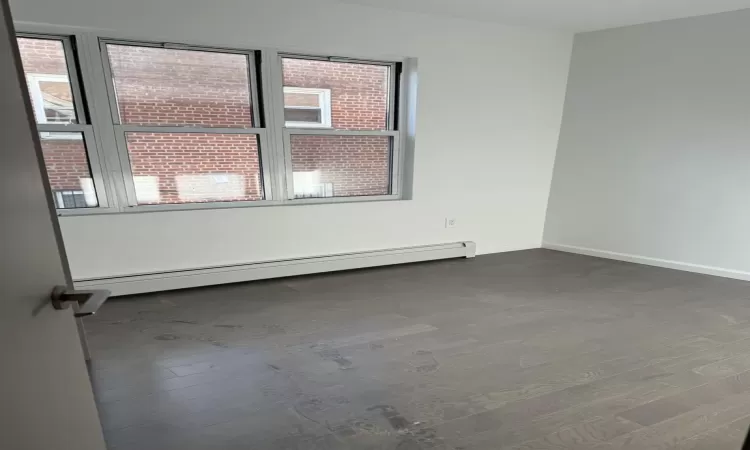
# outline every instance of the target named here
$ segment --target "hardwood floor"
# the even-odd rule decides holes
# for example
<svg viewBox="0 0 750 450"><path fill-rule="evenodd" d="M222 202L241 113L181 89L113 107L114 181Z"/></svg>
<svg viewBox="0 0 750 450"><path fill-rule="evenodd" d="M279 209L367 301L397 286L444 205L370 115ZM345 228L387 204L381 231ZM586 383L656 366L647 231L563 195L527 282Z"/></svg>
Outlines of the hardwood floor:
<svg viewBox="0 0 750 450"><path fill-rule="evenodd" d="M543 250L532 250L456 260L216 287L113 299L86 322L93 357L92 376L109 449L334 449L545 450L556 449L682 449L739 450L750 423L750 283Z"/></svg>

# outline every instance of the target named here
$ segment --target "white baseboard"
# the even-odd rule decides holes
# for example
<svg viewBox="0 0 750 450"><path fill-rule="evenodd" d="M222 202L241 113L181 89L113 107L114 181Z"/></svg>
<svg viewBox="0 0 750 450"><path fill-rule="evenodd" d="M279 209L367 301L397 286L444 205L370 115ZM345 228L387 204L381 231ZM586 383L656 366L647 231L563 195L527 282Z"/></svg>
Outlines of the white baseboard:
<svg viewBox="0 0 750 450"><path fill-rule="evenodd" d="M456 258L473 258L477 252L475 242L454 243L381 250L283 260L269 261L227 266L199 268L195 269L104 278L74 280L76 289L88 290L93 289L108 289L115 296L195 287L310 274L434 260Z"/></svg>
<svg viewBox="0 0 750 450"><path fill-rule="evenodd" d="M709 275L750 281L750 272L682 262L678 261L661 259L637 255L607 251L582 247L544 242L542 246L544 248L566 252L636 263Z"/></svg>

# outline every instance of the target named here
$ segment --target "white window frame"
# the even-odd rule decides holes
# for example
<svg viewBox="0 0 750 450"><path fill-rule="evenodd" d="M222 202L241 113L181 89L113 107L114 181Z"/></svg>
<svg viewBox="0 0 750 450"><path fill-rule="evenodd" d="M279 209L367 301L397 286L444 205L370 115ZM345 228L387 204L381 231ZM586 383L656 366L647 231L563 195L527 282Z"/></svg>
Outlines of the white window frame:
<svg viewBox="0 0 750 450"><path fill-rule="evenodd" d="M44 106L44 98L40 83L45 82L55 82L68 84L70 83L68 75L30 73L26 75L29 87L29 90L36 119L38 124L45 124L50 123L47 118ZM71 103L75 111L75 106L72 101Z"/></svg>
<svg viewBox="0 0 750 450"><path fill-rule="evenodd" d="M401 200L411 198L416 96L416 58L379 60L284 53L269 48L237 49L211 46L152 42L136 39L129 35L105 34L98 30L64 26L19 24L18 37L55 39L64 43L75 107L79 125L38 124L40 132L81 132L84 136L87 154L99 204L98 208L60 209L57 214L63 216L255 207ZM250 88L254 116L252 128L146 127L121 124L105 43L242 54L248 55ZM179 133L184 132L202 133L206 132L256 134L258 138L264 194L265 199L256 201L224 201L193 203L138 205L124 137L130 131ZM288 127L284 120L282 57L387 65L390 69L388 129L371 131L348 131L311 125ZM338 197L295 198L290 147L291 136L296 134L388 136L391 141L390 193L385 195ZM330 105L330 92L323 105Z"/></svg>
<svg viewBox="0 0 750 450"><path fill-rule="evenodd" d="M56 74L48 74L28 73L26 76L35 117L37 124L50 124L46 116L43 94L40 85L41 82L61 82L70 83L68 76ZM40 139L78 140L81 136L77 133L59 133L51 134L48 132L40 132ZM75 105L73 102L73 107L75 111Z"/></svg>
<svg viewBox="0 0 750 450"><path fill-rule="evenodd" d="M401 142L400 125L397 120L397 114L404 108L397 96L399 89L400 78L399 63L394 62L334 57L324 57L311 55L289 54L281 53L278 57L277 65L279 74L275 79L282 84L283 76L283 59L294 59L311 60L385 66L389 68L389 83L387 119L383 130L361 130L311 129L311 127L283 127L283 141L287 183L286 188L287 200L295 203L318 202L340 202L364 200L396 200L402 198L402 169L404 157L404 153ZM353 136L376 136L389 137L391 150L390 161L389 192L383 195L304 198L297 198L295 193L291 143L293 135ZM282 112L284 107L282 94L281 104Z"/></svg>
<svg viewBox="0 0 750 450"><path fill-rule="evenodd" d="M285 127L290 128L332 128L331 107L331 89L309 88L285 86L283 88L284 94L309 94L318 96L319 107L295 106L284 106L284 110L288 109L309 110L321 110L321 123L290 121L285 121Z"/></svg>

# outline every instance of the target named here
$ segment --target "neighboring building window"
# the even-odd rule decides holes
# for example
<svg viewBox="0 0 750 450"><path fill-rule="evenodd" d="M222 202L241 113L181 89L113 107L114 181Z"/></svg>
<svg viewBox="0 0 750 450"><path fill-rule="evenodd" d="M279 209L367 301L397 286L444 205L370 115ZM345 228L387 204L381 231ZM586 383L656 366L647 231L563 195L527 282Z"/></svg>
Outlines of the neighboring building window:
<svg viewBox="0 0 750 450"><path fill-rule="evenodd" d="M397 109L402 63L281 54L272 50L261 51L198 47L179 44L121 41L86 33L74 36L22 34L17 39L53 197L60 214L80 213L87 208L98 208L99 212L152 211L176 209L299 203L348 199L400 199L401 134L396 117L413 117L413 111L402 115ZM87 58L77 59L77 50Z"/></svg>
<svg viewBox="0 0 750 450"><path fill-rule="evenodd" d="M38 124L58 124L67 125L76 123L75 109L70 88L70 82L67 75L43 74L27 74L26 77L35 117ZM40 132L41 139L80 139L79 133L58 133Z"/></svg>
<svg viewBox="0 0 750 450"><path fill-rule="evenodd" d="M331 128L331 93L330 89L292 87L284 86L284 110L285 126L291 128Z"/></svg>
<svg viewBox="0 0 750 450"><path fill-rule="evenodd" d="M58 209L81 208L88 207L89 202L84 191L80 190L53 190L53 194L56 206Z"/></svg>
<svg viewBox="0 0 750 450"><path fill-rule="evenodd" d="M95 186L90 160L89 145L93 145L93 127L87 123L82 106L75 104L78 100L75 93L80 91L73 63L68 60L72 52L70 40L56 37L18 37L18 44L34 114L40 134L44 159L50 184L58 209L90 208L100 206L97 191L103 185Z"/></svg>
<svg viewBox="0 0 750 450"><path fill-rule="evenodd" d="M32 74L26 74L27 81L37 123L42 124L72 124L76 123L76 117L69 80L67 75L44 74Z"/></svg>

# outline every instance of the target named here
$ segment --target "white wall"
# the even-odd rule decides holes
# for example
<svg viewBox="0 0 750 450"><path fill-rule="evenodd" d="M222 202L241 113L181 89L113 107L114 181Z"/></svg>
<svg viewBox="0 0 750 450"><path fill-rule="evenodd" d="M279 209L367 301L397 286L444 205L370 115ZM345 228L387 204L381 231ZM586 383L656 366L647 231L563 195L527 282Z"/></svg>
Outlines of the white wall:
<svg viewBox="0 0 750 450"><path fill-rule="evenodd" d="M544 237L547 246L648 263L750 279L750 45L750 10L576 35L568 90Z"/></svg>
<svg viewBox="0 0 750 450"><path fill-rule="evenodd" d="M264 46L286 50L371 57L417 57L419 62L419 94L413 201L127 214L61 218L74 278L101 277L342 252L470 240L477 242L480 253L540 247L545 213L560 122L572 42L570 35L361 7L300 0L271 1L253 0L14 0L12 4L15 20L99 28L142 38L243 47ZM445 217L458 218L458 228L444 229Z"/></svg>

